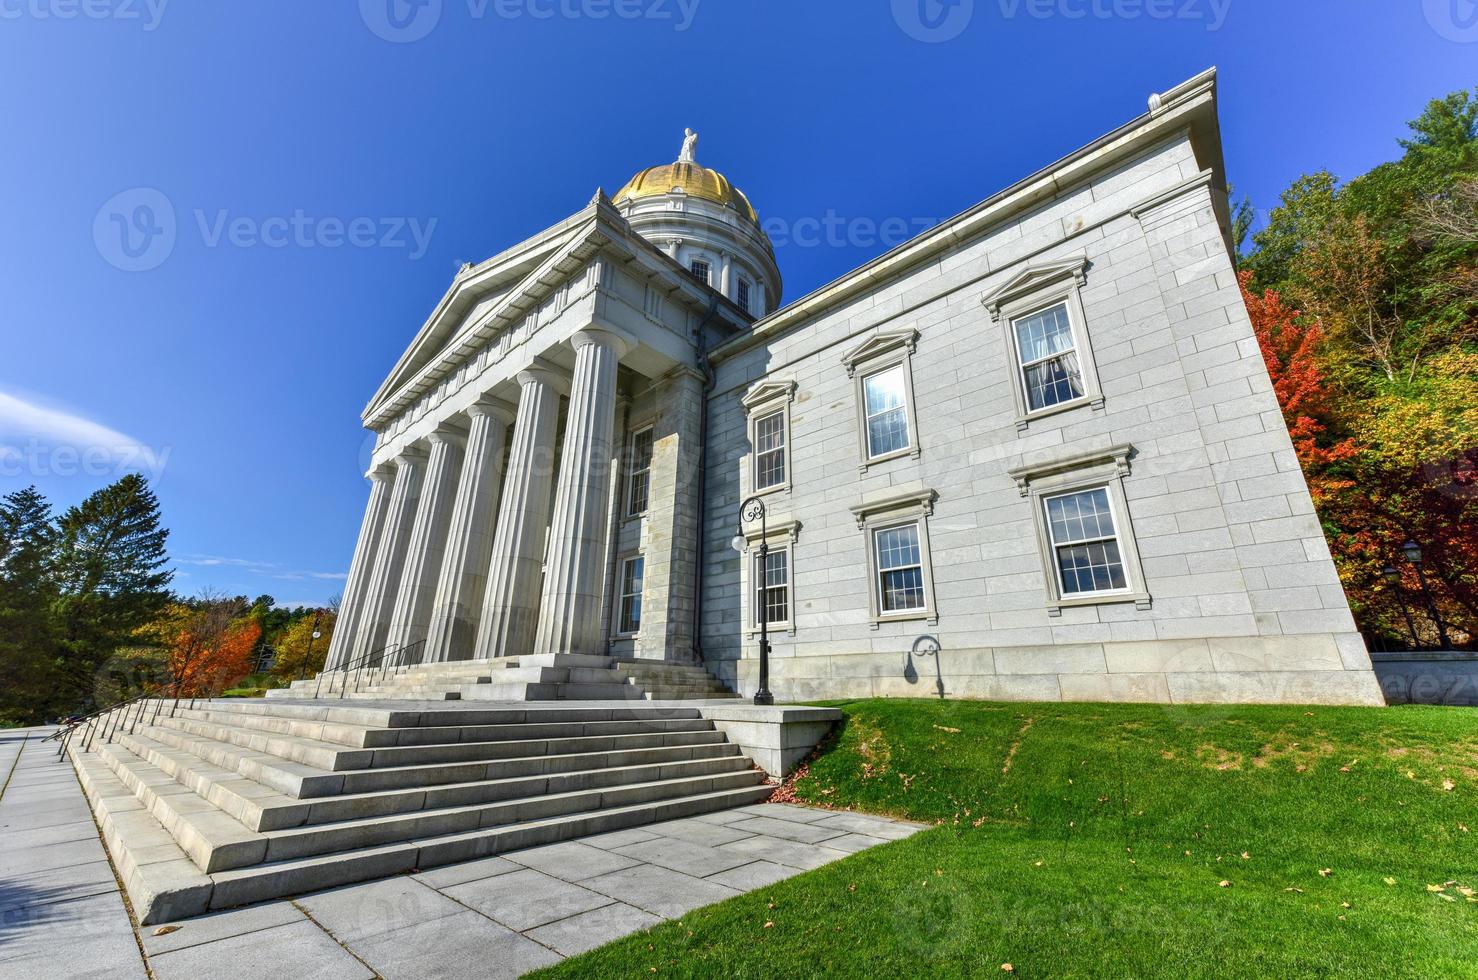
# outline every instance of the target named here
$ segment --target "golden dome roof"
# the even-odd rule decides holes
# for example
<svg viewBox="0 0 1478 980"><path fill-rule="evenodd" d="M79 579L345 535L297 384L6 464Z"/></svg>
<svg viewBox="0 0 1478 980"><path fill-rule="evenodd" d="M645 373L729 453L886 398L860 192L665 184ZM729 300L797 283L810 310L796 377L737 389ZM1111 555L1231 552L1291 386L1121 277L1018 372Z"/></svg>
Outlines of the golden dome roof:
<svg viewBox="0 0 1478 980"><path fill-rule="evenodd" d="M722 174L694 163L680 161L675 163L648 168L636 174L613 198L614 203L619 204L629 200L636 200L678 192L736 209L738 213L758 226L759 222L757 214L745 195L731 184Z"/></svg>

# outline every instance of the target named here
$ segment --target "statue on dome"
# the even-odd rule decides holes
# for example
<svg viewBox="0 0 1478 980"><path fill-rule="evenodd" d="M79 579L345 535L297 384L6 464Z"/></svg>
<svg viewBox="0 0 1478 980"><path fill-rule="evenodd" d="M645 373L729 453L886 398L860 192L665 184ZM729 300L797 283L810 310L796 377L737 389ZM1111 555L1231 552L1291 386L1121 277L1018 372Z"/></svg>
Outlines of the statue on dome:
<svg viewBox="0 0 1478 980"><path fill-rule="evenodd" d="M696 164L696 147L698 140L698 134L690 128L686 128L682 148L677 162L682 163Z"/></svg>

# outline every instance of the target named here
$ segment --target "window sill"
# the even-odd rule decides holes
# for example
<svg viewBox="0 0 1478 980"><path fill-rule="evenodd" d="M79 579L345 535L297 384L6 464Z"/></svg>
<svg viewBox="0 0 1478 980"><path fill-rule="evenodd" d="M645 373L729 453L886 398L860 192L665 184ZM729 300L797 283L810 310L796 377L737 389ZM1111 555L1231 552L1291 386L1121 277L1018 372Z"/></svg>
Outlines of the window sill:
<svg viewBox="0 0 1478 980"><path fill-rule="evenodd" d="M1152 608L1152 597L1145 591L1101 593L1063 598L1049 599L1046 606L1049 617L1060 616L1063 608L1069 608L1127 603L1133 602L1137 609L1146 611Z"/></svg>
<svg viewBox="0 0 1478 980"><path fill-rule="evenodd" d="M1065 412L1087 406L1095 410L1102 410L1106 401L1101 393L1095 392L1081 397L1017 415L1016 426L1019 431L1027 430L1031 423Z"/></svg>
<svg viewBox="0 0 1478 980"><path fill-rule="evenodd" d="M869 458L859 462L859 472L865 473L871 467L900 458L906 457L919 458L922 452L915 446L910 446L881 455Z"/></svg>
<svg viewBox="0 0 1478 980"><path fill-rule="evenodd" d="M791 489L791 484L787 482L779 484L754 491L750 496L768 496L780 493L788 493Z"/></svg>
<svg viewBox="0 0 1478 980"><path fill-rule="evenodd" d="M899 622L911 622L926 621L931 625L936 625L938 621L937 612L927 609L879 615L875 615L870 618L870 627L875 630L885 624Z"/></svg>

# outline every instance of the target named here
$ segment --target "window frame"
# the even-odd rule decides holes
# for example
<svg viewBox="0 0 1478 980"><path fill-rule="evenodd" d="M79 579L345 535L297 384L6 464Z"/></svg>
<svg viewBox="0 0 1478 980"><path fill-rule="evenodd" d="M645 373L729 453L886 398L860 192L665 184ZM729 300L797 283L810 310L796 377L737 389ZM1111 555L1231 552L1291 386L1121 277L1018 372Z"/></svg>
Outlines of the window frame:
<svg viewBox="0 0 1478 980"><path fill-rule="evenodd" d="M1014 395L1015 423L1019 431L1027 430L1033 421L1087 406L1094 411L1102 411L1105 400L1099 380L1081 292L1089 263L1085 256L1066 260L1031 265L1000 287L981 298L993 319L1000 324L1006 351L1011 359L1010 376ZM1048 406L1031 409L1025 378L1026 369L1016 329L1017 322L1059 305L1064 306L1075 352L1078 358L1083 394Z"/></svg>
<svg viewBox="0 0 1478 980"><path fill-rule="evenodd" d="M741 559L740 571L741 605L740 616L746 632L751 638L759 634L757 601L759 593L757 580L758 549L762 540L767 543L771 553L781 549L787 553L789 620L779 623L771 622L766 625L771 633L784 633L792 636L796 634L798 615L796 601L796 546L801 528L800 521L786 520L769 522L766 535L762 536L757 526L744 529L746 549Z"/></svg>
<svg viewBox="0 0 1478 980"><path fill-rule="evenodd" d="M878 334L844 356L843 362L854 381L854 400L856 404L859 458L859 473L865 473L872 467L896 459L906 457L917 459L922 455L921 440L913 381L912 358L916 349L919 333L915 328ZM909 441L908 445L876 455L872 454L869 436L866 397L866 380L895 368L901 368L904 397L904 410Z"/></svg>
<svg viewBox="0 0 1478 980"><path fill-rule="evenodd" d="M712 286L713 264L708 258L689 258L687 271L693 279L707 286ZM702 265L704 272L701 277L695 267Z"/></svg>
<svg viewBox="0 0 1478 980"><path fill-rule="evenodd" d="M1125 443L1101 449L1046 458L1007 470L1022 497L1028 498L1044 577L1045 603L1049 616L1060 616L1064 608L1133 602L1138 610L1152 609L1152 599L1143 571L1124 484L1131 471L1130 461L1135 451L1132 445ZM1094 489L1106 489L1126 582L1124 589L1103 592L1067 593L1063 591L1056 553L1046 509L1046 499Z"/></svg>
<svg viewBox="0 0 1478 980"><path fill-rule="evenodd" d="M749 280L742 275L735 275L735 295L734 300L736 304L744 313L752 315L752 293L753 287Z"/></svg>
<svg viewBox="0 0 1478 980"><path fill-rule="evenodd" d="M933 578L928 523L938 497L937 491L925 488L896 493L859 504L850 508L864 537L868 572L869 617L871 628L876 630L886 623L927 621L929 625L938 625L939 614ZM921 608L885 612L882 607L882 570L877 547L877 533L910 525L917 526L924 604Z"/></svg>
<svg viewBox="0 0 1478 980"><path fill-rule="evenodd" d="M641 618L643 611L640 607L644 598L645 584L645 555L641 552L633 552L620 558L615 582L614 611L612 618L612 639L629 640L639 638L641 631ZM641 587L636 593L627 593L627 570L632 564L638 562L642 565ZM634 597L638 602L638 616L635 629L626 630L627 614L627 601Z"/></svg>
<svg viewBox="0 0 1478 980"><path fill-rule="evenodd" d="M1074 489L1066 489L1041 494L1040 501L1044 509L1044 523L1053 564L1052 571L1057 580L1059 594L1064 598L1100 597L1121 595L1131 591L1129 570L1124 562L1120 516L1114 500L1114 496L1106 484L1095 484ZM1064 548L1088 544L1099 544L1112 540L1118 552L1121 571L1126 584L1119 588L1069 591L1064 580L1059 551ZM1051 502L1058 499L1092 493L1101 489L1104 493L1114 533L1106 537L1086 538L1080 540L1061 542L1056 539L1050 515L1047 511Z"/></svg>
<svg viewBox="0 0 1478 980"><path fill-rule="evenodd" d="M751 494L764 495L789 491L793 484L793 443L794 431L791 411L797 388L795 381L783 380L768 380L755 385L740 401L746 415L746 436L749 448L745 464L745 479ZM777 413L782 413L784 480L763 488L759 487L759 460L757 424L761 420L770 417Z"/></svg>
<svg viewBox="0 0 1478 980"><path fill-rule="evenodd" d="M623 518L628 520L642 517L648 512L650 505L651 448L654 444L654 423L646 423L632 428L627 437L625 477ZM636 466L636 441L642 434L648 434L651 438L645 466L639 469ZM637 475L645 475L644 498L643 505L639 510L634 507L635 499L634 482Z"/></svg>

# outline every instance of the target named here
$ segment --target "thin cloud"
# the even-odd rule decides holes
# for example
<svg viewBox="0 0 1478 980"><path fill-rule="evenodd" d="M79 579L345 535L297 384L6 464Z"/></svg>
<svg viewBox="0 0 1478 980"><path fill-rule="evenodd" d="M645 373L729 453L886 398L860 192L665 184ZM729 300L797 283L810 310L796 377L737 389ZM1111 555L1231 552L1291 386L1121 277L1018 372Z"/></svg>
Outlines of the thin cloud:
<svg viewBox="0 0 1478 980"><path fill-rule="evenodd" d="M101 476L126 472L143 472L156 481L160 476L169 453L167 448L160 453L135 438L80 414L44 405L9 392L0 391L0 474L8 477L31 476Z"/></svg>

